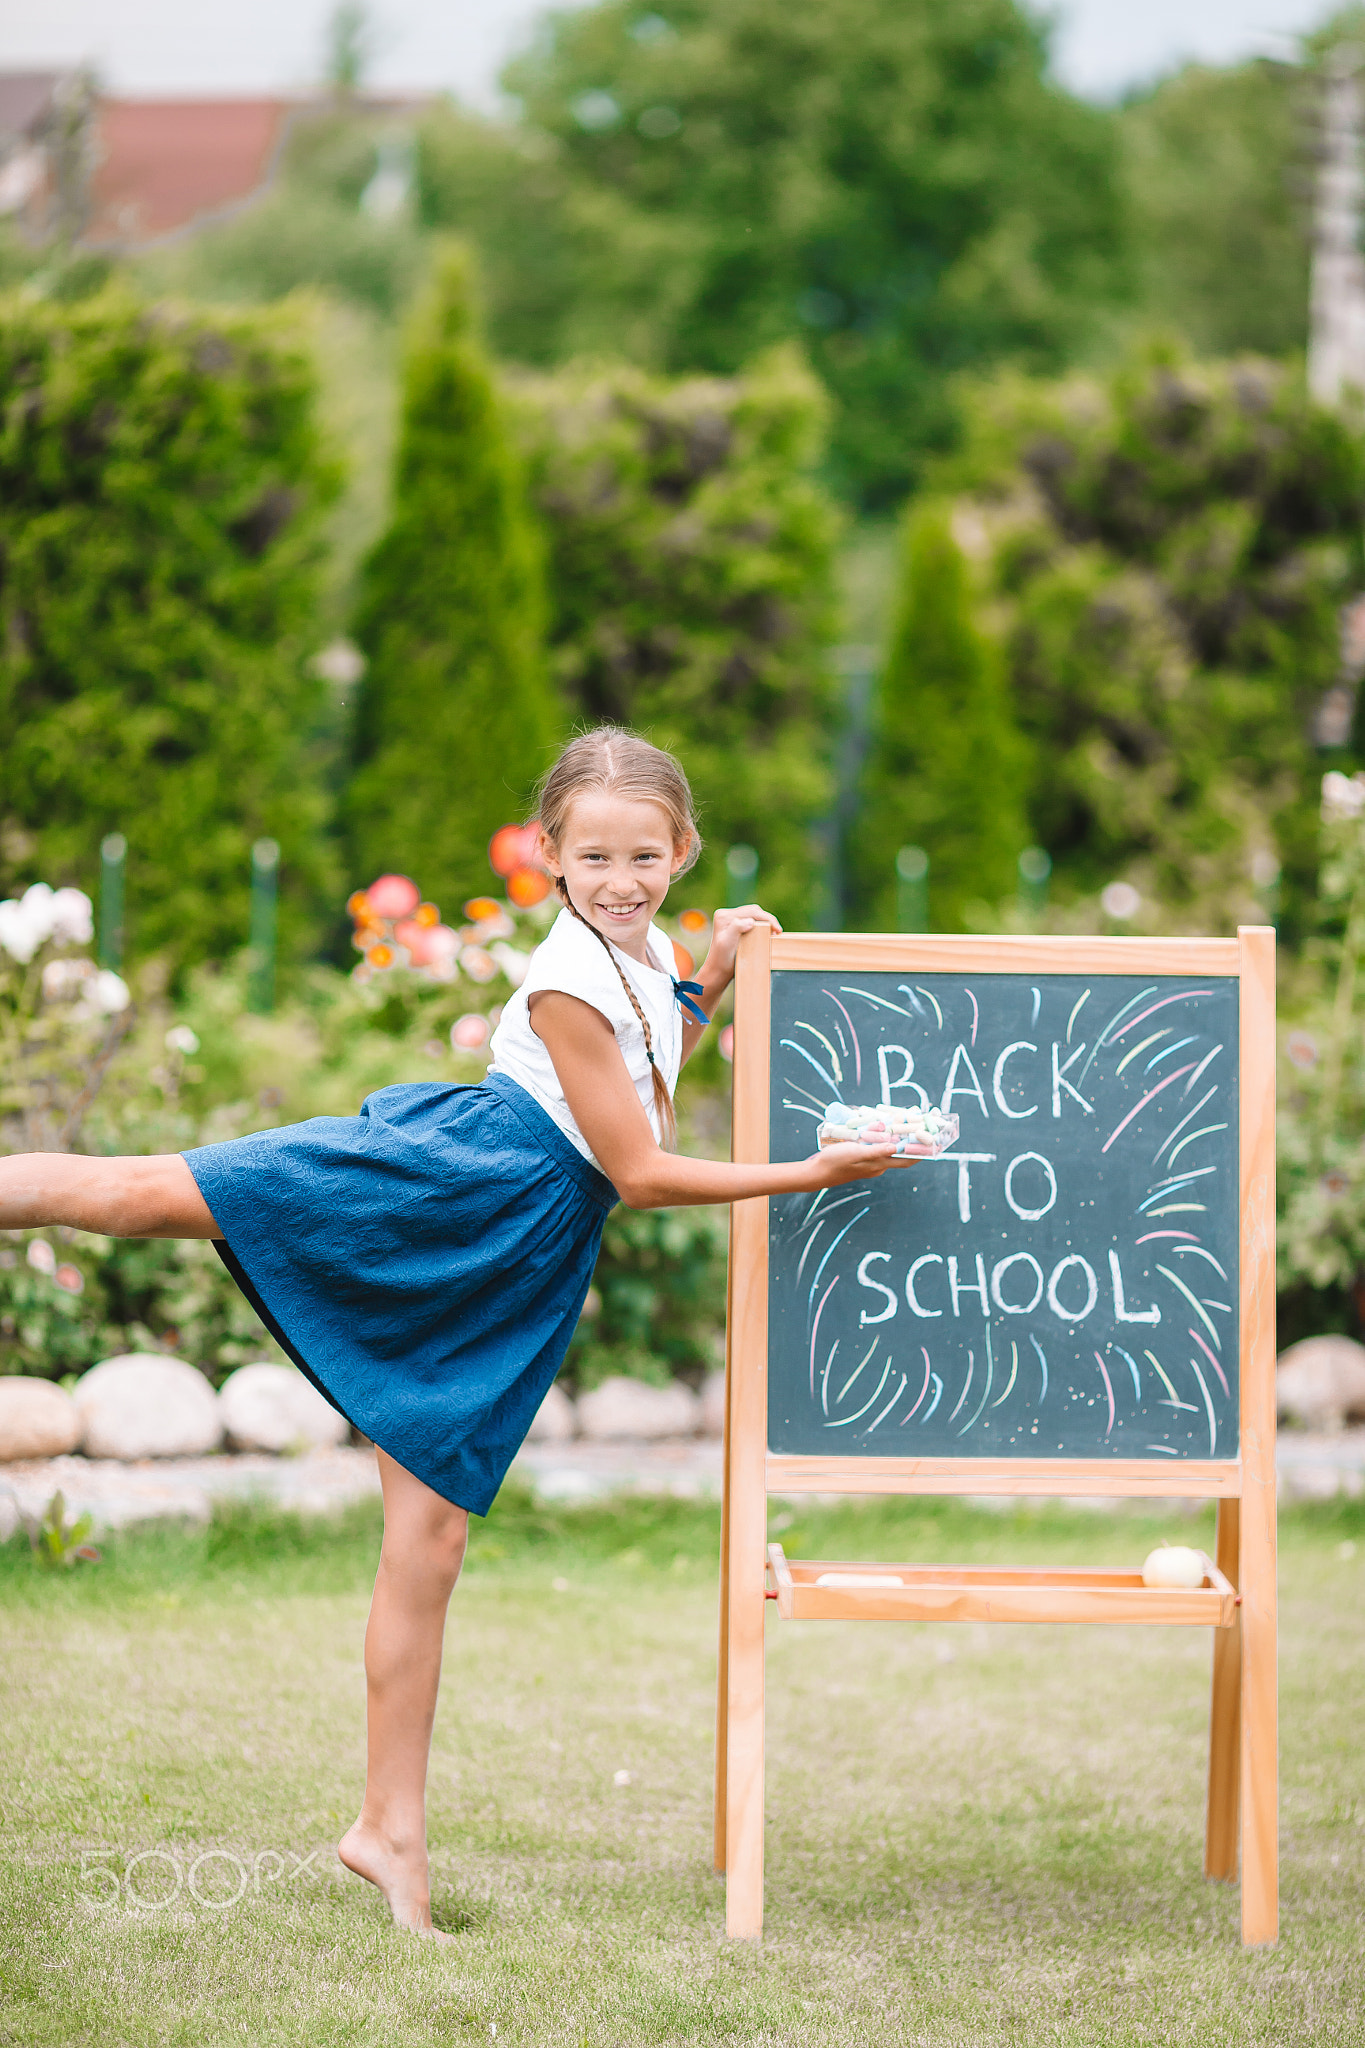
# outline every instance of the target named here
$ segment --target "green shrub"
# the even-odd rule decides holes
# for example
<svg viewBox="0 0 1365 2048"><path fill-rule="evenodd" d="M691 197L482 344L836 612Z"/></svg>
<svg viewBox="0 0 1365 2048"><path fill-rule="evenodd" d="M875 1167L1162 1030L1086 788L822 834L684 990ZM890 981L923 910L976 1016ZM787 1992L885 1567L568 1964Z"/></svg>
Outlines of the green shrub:
<svg viewBox="0 0 1365 2048"><path fill-rule="evenodd" d="M921 846L930 854L930 905L934 929L961 930L969 903L1002 898L1013 884L1016 857L1029 838L1024 809L1028 756L1012 717L999 650L975 623L967 562L953 537L948 507L932 502L916 506L907 520L898 618L877 689L872 741L857 824L862 922L873 929L895 929L895 853L904 844Z"/></svg>
<svg viewBox="0 0 1365 2048"><path fill-rule="evenodd" d="M708 851L686 885L689 896L709 906L725 901L724 850L734 840L752 844L761 856L759 895L782 919L808 923L814 879L811 830L829 805L832 699L825 654L832 627L831 561L838 516L810 473L820 451L826 409L817 383L794 354L776 351L738 378L664 381L631 369L575 370L515 385L534 495L547 536L553 668L572 717L626 723L680 754L697 794Z"/></svg>
<svg viewBox="0 0 1365 2048"><path fill-rule="evenodd" d="M486 873L486 847L493 830L522 812L559 726L542 653L544 598L538 539L525 500L522 472L476 332L468 260L452 248L441 255L428 301L413 331L405 368L403 419L395 470L393 520L364 567L354 635L369 659L357 716L354 772L344 801L352 875L358 881L392 868L416 872L432 895L453 907Z"/></svg>
<svg viewBox="0 0 1365 2048"><path fill-rule="evenodd" d="M1323 856L1305 987L1292 990L1281 1035L1277 1187L1280 1211L1277 1245L1280 1287L1294 1300L1295 1335L1365 1320L1365 1039L1360 1028L1365 1001L1365 777L1349 778L1330 772L1322 786Z"/></svg>
<svg viewBox="0 0 1365 2048"><path fill-rule="evenodd" d="M969 452L953 474L969 486L957 523L982 557L984 592L1005 648L1010 698L1034 759L1026 798L1032 834L1053 856L1060 897L1088 895L1122 873L1140 890L1152 928L1225 930L1266 917L1266 888L1282 865L1281 919L1287 937L1298 934L1317 865L1317 776L1311 734L1314 712L1339 671L1339 608L1365 577L1365 435L1355 414L1314 405L1296 373L1264 361L1198 366L1163 349L1126 364L1106 385L1080 378L1059 386L1003 380L974 394Z"/></svg>
<svg viewBox="0 0 1365 2048"><path fill-rule="evenodd" d="M282 845L281 944L286 957L313 943L319 894L334 888L323 832L325 801L312 756L322 688L307 672L319 575L319 517L336 483L319 445L309 353L294 313L214 314L149 307L117 290L69 305L13 297L0 306L0 894L39 877L96 892L101 835L117 830L128 836L127 920L133 957L160 951L176 962L224 955L246 938L251 841L268 833Z"/></svg>

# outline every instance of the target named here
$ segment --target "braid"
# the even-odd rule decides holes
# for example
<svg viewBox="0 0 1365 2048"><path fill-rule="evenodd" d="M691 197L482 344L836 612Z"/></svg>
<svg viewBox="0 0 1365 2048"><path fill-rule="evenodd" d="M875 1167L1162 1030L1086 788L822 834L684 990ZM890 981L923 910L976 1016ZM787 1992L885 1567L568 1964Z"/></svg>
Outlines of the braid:
<svg viewBox="0 0 1365 2048"><path fill-rule="evenodd" d="M656 1064L649 1021L637 996L608 939L582 915L571 901L564 879L559 877L556 886L562 901L573 917L601 943L618 975L625 993L644 1034L647 1061L650 1068L654 1102L666 1146L670 1149L676 1144L676 1123L674 1106L666 1084Z"/></svg>

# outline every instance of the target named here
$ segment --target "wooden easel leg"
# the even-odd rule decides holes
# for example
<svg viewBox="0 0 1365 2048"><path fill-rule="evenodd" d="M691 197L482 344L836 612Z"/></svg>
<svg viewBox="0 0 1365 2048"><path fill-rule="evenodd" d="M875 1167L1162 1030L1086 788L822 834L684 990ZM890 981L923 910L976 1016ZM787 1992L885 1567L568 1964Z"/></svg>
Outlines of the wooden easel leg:
<svg viewBox="0 0 1365 2048"><path fill-rule="evenodd" d="M731 1376L728 1340L730 1313L727 1301L726 1393L723 1431L722 1517L720 1538L718 1660L713 1833L714 1843L713 1855L715 1871L723 1873L727 1870L726 1837L728 1785L728 1690L730 1607L730 1459L731 1449L730 1396Z"/></svg>
<svg viewBox="0 0 1365 2048"><path fill-rule="evenodd" d="M731 1938L759 1939L763 1921L764 1799L764 1603L762 1578L738 1570L731 1554L727 1703L728 1715L725 1840L727 1880L726 1931ZM732 1533L738 1517L732 1502Z"/></svg>
<svg viewBox="0 0 1365 2048"><path fill-rule="evenodd" d="M1254 1498L1244 1496L1241 1519L1241 1751L1240 1796L1242 1848L1242 1936L1247 1945L1269 1944L1278 1940L1278 1738L1275 1502L1273 1468L1268 1486L1263 1482Z"/></svg>
<svg viewBox="0 0 1365 2048"><path fill-rule="evenodd" d="M728 1416L731 1432L726 1523L726 1606L728 1623L725 1651L725 1807L724 1842L727 1883L726 1931L731 1938L758 1939L762 1932L764 1873L765 1619L767 1501L763 1459L763 1417L736 1413L746 1400L754 1408L756 1387L739 1385L732 1374Z"/></svg>
<svg viewBox="0 0 1365 2048"><path fill-rule="evenodd" d="M1242 1282L1240 1420L1242 1480L1238 1585L1241 1596L1240 1795L1243 1941L1248 1945L1272 1943L1278 1938L1278 1763L1276 1521L1274 1025L1274 933L1267 928L1239 927L1241 957L1240 987Z"/></svg>
<svg viewBox="0 0 1365 2048"><path fill-rule="evenodd" d="M1238 1814L1241 1737L1241 1611L1232 1627L1213 1630L1213 1657L1204 1872L1210 1878L1235 1882L1238 1865ZM1240 1582L1239 1503L1235 1498L1219 1501L1215 1563L1235 1586Z"/></svg>

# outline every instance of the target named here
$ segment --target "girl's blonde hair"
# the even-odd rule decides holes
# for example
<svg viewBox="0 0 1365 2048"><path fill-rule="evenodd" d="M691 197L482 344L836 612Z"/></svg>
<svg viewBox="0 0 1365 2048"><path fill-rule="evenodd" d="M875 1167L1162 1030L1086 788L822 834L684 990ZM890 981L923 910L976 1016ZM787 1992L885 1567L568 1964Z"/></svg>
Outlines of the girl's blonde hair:
<svg viewBox="0 0 1365 2048"><path fill-rule="evenodd" d="M687 853L679 873L691 868L701 850L690 786L680 763L670 754L621 727L602 726L572 739L543 779L536 795L540 827L558 851L562 844L572 803L586 793L609 793L629 800L653 802L664 810L675 846L687 842ZM565 906L606 949L644 1034L655 1105L666 1145L676 1143L676 1123L672 1097L655 1061L650 1023L609 940L576 911L562 876L556 886Z"/></svg>

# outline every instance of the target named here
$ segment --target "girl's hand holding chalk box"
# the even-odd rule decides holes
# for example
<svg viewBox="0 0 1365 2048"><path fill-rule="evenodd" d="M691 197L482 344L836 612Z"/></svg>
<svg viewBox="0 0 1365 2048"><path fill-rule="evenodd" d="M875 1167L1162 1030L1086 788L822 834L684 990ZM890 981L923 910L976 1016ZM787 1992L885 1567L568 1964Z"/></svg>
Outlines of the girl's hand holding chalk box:
<svg viewBox="0 0 1365 2048"><path fill-rule="evenodd" d="M959 1117L932 1107L923 1110L916 1106L848 1106L837 1102L829 1104L817 1134L819 1148L852 1142L880 1145L895 1140L896 1157L934 1158L946 1151L959 1138Z"/></svg>

